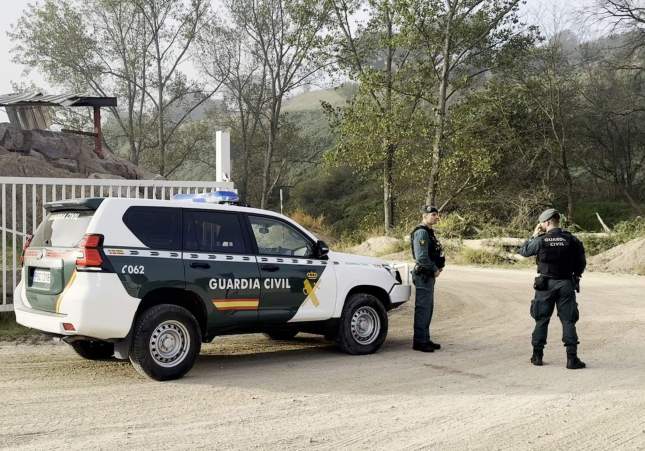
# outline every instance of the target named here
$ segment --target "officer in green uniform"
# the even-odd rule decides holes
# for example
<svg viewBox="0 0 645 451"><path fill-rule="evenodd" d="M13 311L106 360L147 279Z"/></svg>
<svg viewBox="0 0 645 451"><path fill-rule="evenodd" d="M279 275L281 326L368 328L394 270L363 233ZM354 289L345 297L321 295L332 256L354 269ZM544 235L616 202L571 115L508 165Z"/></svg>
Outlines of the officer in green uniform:
<svg viewBox="0 0 645 451"><path fill-rule="evenodd" d="M432 228L439 220L439 213L437 208L433 206L423 206L422 211L422 223L413 230L410 237L412 254L416 264L412 274L414 284L416 288L415 303L413 350L425 352L434 352L442 347L438 344L430 341L430 323L432 318L434 303L434 290L435 280L440 274L445 264L445 260L441 245L437 239Z"/></svg>
<svg viewBox="0 0 645 451"><path fill-rule="evenodd" d="M582 243L570 233L560 228L560 214L554 209L547 209L538 218L539 222L532 237L523 244L519 252L523 257L536 256L538 275L534 282L535 297L531 304L530 312L536 323L532 338L533 354L530 362L537 366L543 365L543 349L546 344L549 321L556 305L563 330L563 342L566 348L568 369L580 369L586 366L577 356L578 338L575 325L579 317L575 291L579 291L579 280L586 266L585 251Z"/></svg>

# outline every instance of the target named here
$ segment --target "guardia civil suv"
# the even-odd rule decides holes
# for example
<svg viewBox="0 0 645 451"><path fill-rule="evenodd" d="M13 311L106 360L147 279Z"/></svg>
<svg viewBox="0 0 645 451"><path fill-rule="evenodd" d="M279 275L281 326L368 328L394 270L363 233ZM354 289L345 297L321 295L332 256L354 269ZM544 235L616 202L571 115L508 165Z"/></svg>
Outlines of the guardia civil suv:
<svg viewBox="0 0 645 451"><path fill-rule="evenodd" d="M45 206L48 214L23 252L22 278L14 299L16 319L22 325L62 337L81 356L88 359L128 358L139 372L157 380L177 379L191 370L202 344L222 335L261 332L273 339L288 340L300 332L320 334L337 343L341 350L351 354L367 354L377 351L386 339L388 324L387 312L408 300L411 286L403 284L397 271L379 260L329 251L324 242L290 219L274 212L234 205L208 202L206 197L173 200L157 200L114 198L92 198L50 203Z"/></svg>

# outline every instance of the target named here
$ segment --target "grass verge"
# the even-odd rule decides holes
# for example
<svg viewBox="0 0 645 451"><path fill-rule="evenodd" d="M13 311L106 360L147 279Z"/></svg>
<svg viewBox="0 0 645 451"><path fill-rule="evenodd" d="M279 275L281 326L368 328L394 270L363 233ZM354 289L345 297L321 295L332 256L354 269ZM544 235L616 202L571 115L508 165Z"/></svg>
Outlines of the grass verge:
<svg viewBox="0 0 645 451"><path fill-rule="evenodd" d="M0 340L9 340L24 336L35 335L38 333L32 329L26 328L18 324L15 320L15 314L12 312L0 312Z"/></svg>

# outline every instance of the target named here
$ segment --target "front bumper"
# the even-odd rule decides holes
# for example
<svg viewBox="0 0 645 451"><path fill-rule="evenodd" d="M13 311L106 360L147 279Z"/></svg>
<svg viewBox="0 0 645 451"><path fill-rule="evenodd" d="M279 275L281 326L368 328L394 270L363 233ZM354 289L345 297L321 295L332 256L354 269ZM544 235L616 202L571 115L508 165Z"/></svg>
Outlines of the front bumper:
<svg viewBox="0 0 645 451"><path fill-rule="evenodd" d="M393 307L397 307L404 303L408 301L411 295L411 285L398 284L393 286L389 293L390 301Z"/></svg>

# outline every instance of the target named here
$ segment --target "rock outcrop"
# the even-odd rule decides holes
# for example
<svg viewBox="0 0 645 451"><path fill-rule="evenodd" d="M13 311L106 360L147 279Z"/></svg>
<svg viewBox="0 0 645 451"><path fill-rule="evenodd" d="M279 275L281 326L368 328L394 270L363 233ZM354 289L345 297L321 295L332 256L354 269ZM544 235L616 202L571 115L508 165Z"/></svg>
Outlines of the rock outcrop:
<svg viewBox="0 0 645 451"><path fill-rule="evenodd" d="M155 178L155 175L147 172L126 160L116 156L104 148L105 158L100 158L94 151L94 141L93 137L43 130L23 130L8 123L0 123L0 176L45 177L146 179Z"/></svg>

